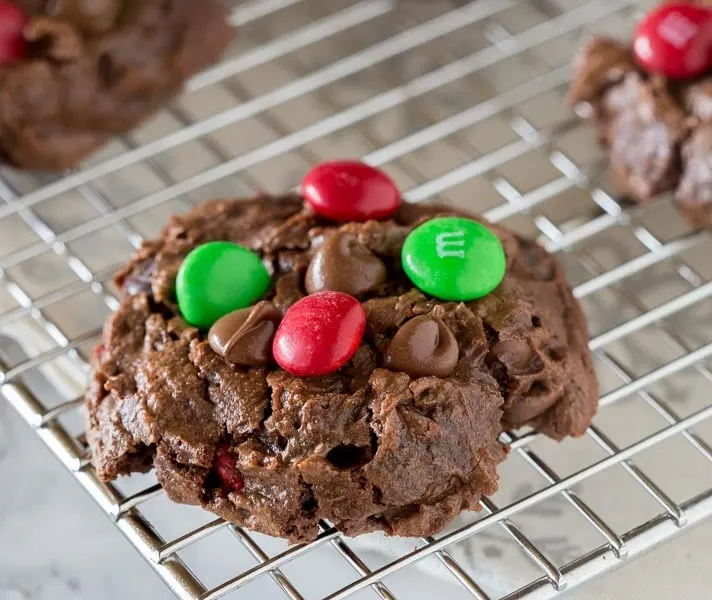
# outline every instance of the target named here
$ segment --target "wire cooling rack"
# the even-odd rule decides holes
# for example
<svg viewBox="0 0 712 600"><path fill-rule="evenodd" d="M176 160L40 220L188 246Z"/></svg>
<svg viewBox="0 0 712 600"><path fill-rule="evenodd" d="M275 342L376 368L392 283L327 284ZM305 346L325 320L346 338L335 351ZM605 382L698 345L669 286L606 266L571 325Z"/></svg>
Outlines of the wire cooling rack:
<svg viewBox="0 0 712 600"><path fill-rule="evenodd" d="M79 170L59 176L3 173L0 189L0 378L2 393L179 598L209 600L221 597L348 597L548 598L617 566L712 515L712 287L712 236L687 228L666 197L644 207L629 206L611 183L592 128L564 107L570 59L584 37L598 31L626 36L643 5L633 0L401 0L257 0L233 4L232 20L242 33L225 61L190 81L186 94L140 129L118 140ZM540 241L558 253L589 317L596 365L603 390L599 415L583 439L556 444L528 431L507 435L513 451L502 468L501 492L484 502L483 512L463 515L439 537L417 540L388 540L376 534L348 540L324 522L317 542L294 546L234 527L195 508L170 505L151 474L103 485L88 462L81 417L81 390L87 375L86 361L106 315L118 305L108 278L143 238L156 234L168 216L208 197L249 195L256 190L278 192L295 186L309 166L321 160L358 155L390 172L412 203L433 198L486 215Z"/></svg>

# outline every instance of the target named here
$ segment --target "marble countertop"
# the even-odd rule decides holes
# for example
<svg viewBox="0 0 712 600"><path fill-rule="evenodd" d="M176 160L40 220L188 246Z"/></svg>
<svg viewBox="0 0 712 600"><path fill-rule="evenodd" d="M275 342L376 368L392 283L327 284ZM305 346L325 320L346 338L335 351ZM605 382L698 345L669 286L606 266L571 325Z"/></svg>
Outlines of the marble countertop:
<svg viewBox="0 0 712 600"><path fill-rule="evenodd" d="M0 496L0 600L125 600L129 598L159 600L170 600L175 597L171 593L104 515L100 509L63 468L4 400L0 398L0 479L3 490Z"/></svg>

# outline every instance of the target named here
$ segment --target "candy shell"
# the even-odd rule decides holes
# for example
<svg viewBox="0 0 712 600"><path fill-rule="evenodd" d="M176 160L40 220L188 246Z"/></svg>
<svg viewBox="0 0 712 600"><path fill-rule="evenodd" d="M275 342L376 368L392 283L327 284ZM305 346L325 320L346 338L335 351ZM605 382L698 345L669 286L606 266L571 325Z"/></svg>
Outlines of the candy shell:
<svg viewBox="0 0 712 600"><path fill-rule="evenodd" d="M412 231L405 241L401 256L403 268L414 285L427 294L446 301L468 301L480 298L492 292L502 282L506 269L506 259L501 242L491 230L474 220L457 217L445 217L429 220Z"/></svg>
<svg viewBox="0 0 712 600"><path fill-rule="evenodd" d="M176 295L182 316L189 324L204 329L209 329L217 320L234 311L251 305L262 298L270 286L271 279L259 256L250 250L230 242L210 242L194 248L185 258L177 274L176 287Z"/></svg>
<svg viewBox="0 0 712 600"><path fill-rule="evenodd" d="M395 184L385 173L363 162L344 160L321 163L308 172L302 183L302 193L306 201L317 214L337 222L380 220L388 218L396 212L400 204L400 194Z"/></svg>
<svg viewBox="0 0 712 600"><path fill-rule="evenodd" d="M361 343L366 324L366 314L360 303L353 297L341 292L326 291L304 297L289 308L284 316L276 333L273 344L273 355L278 365L291 374L302 377L325 375L334 372L343 366L351 359Z"/></svg>

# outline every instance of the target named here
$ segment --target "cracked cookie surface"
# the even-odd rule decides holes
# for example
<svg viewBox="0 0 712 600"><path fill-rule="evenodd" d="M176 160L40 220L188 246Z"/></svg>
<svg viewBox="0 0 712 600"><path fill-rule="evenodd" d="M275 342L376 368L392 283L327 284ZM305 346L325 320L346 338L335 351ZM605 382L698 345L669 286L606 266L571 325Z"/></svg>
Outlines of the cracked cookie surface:
<svg viewBox="0 0 712 600"><path fill-rule="evenodd" d="M420 536L437 532L462 510L478 508L480 497L497 491L496 468L507 452L497 439L503 428L528 424L555 438L583 434L595 411L598 391L588 351L586 323L556 260L540 247L497 226L489 226L501 238L509 267L501 285L486 297L468 303L440 302L416 290L401 269L400 254L405 238L415 226L432 217L457 213L443 206L403 205L391 220L336 225L312 214L297 195L253 200L209 202L171 221L160 239L145 244L115 278L123 293L120 308L106 323L103 340L94 355L92 379L86 395L89 440L98 474L104 480L153 467L168 496L178 502L197 504L233 522L264 533L300 541L316 538L321 518L352 535L380 529L391 535ZM266 296L282 313L306 294L304 280L311 259L334 228L350 234L384 262L388 277L374 289L358 296L367 315L366 335L352 360L334 374L301 379L274 366L242 368L212 351L205 333L188 326L179 315L173 290L177 271L188 251L207 241L228 240L257 251L272 274L273 285ZM411 318L435 312L453 334L460 349L457 363L449 377L415 376L383 368L387 345L401 325ZM229 483L221 474L227 469L234 475Z"/></svg>

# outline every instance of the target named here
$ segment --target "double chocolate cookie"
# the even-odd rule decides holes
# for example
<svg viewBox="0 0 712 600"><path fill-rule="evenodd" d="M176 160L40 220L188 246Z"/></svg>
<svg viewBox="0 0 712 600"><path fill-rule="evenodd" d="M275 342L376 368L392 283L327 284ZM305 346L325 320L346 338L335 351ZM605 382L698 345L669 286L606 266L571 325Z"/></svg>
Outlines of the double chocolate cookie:
<svg viewBox="0 0 712 600"><path fill-rule="evenodd" d="M712 31L712 1L698 0L685 3L663 3L640 23L632 44L625 44L603 37L594 38L582 51L575 62L575 76L570 89L571 104L589 103L601 144L609 149L610 163L617 180L630 198L644 203L660 193L674 190L678 206L693 225L703 228L712 228L712 71L710 42Z"/></svg>
<svg viewBox="0 0 712 600"><path fill-rule="evenodd" d="M418 536L436 533L463 509L478 509L480 497L497 491L496 466L507 454L498 437L504 428L530 425L557 439L584 433L596 409L598 392L588 349L586 323L556 260L537 244L470 216L466 220L484 231L479 250L491 249L490 275L500 247L506 272L495 290L470 301L443 301L420 290L402 267L405 240L436 219L446 227L452 210L434 205L401 205L382 220L335 222L317 214L298 195L208 202L184 216L174 217L160 239L145 244L115 278L122 292L120 309L107 321L102 342L93 356L93 374L86 396L89 442L98 474L104 480L153 467L171 500L197 505L248 528L297 541L314 539L322 518L351 535L380 529L391 535ZM225 300L224 280L237 280L246 267L255 273L239 291L253 305L228 313L210 326L193 327L185 321L203 319L206 298L213 308ZM260 267L240 256L236 249L221 255L219 242L228 241L258 255L272 282L266 291L250 282L261 277ZM438 256L466 256L456 233L436 238ZM214 287L206 290L202 277L212 277Z"/></svg>
<svg viewBox="0 0 712 600"><path fill-rule="evenodd" d="M232 38L232 30L226 21L226 11L219 0L18 0L0 3L0 159L14 166L27 169L56 169L72 167L88 154L114 136L135 127L181 90L184 81L218 59Z"/></svg>

